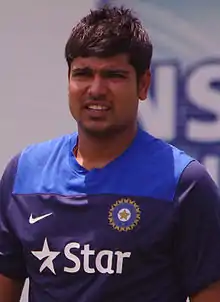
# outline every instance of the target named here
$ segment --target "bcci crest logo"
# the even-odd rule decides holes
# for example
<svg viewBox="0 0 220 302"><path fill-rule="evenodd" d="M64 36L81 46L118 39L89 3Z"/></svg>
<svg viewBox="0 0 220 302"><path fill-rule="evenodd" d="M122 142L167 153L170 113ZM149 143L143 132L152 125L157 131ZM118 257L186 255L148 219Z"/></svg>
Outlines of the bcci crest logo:
<svg viewBox="0 0 220 302"><path fill-rule="evenodd" d="M108 219L110 225L116 230L121 231L119 232L125 231L125 232L133 230L137 225L140 219L140 216L141 212L139 207L136 203L136 202L130 199L124 199L124 198L119 200L114 204L113 204L109 212Z"/></svg>

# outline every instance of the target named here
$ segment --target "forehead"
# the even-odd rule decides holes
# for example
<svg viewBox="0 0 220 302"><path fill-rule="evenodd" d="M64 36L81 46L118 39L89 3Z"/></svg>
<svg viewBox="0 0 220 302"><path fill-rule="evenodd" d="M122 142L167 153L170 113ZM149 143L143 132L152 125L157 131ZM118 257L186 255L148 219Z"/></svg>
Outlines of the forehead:
<svg viewBox="0 0 220 302"><path fill-rule="evenodd" d="M128 71L132 71L133 69L132 65L129 63L128 56L125 54L121 54L119 55L118 55L106 58L92 57L78 57L74 59L71 65L71 68L81 68L88 67L94 69L99 69L116 68L125 69Z"/></svg>

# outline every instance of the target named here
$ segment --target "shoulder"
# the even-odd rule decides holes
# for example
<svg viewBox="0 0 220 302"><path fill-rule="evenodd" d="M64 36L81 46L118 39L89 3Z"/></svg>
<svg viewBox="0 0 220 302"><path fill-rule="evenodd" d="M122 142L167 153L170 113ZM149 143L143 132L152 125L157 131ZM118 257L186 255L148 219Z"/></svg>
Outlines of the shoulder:
<svg viewBox="0 0 220 302"><path fill-rule="evenodd" d="M189 206L192 207L193 205L198 206L201 210L202 206L209 206L216 203L220 206L220 200L219 189L204 166L198 162L199 161L194 160L187 165L182 173L177 187L175 199L177 200L178 204L185 206Z"/></svg>
<svg viewBox="0 0 220 302"><path fill-rule="evenodd" d="M18 169L27 167L30 168L30 164L33 167L38 168L36 167L44 166L48 161L52 161L56 159L58 157L63 154L66 154L66 151L69 151L70 145L72 142L74 145L74 140L76 140L76 133L75 133L71 135L66 135L53 139L39 143L30 145L21 152L18 165Z"/></svg>
<svg viewBox="0 0 220 302"><path fill-rule="evenodd" d="M21 187L21 182L23 188L35 182L40 181L44 172L50 170L55 163L56 163L58 167L61 161L68 157L71 149L71 145L75 143L77 136L76 132L72 134L66 135L57 138L42 142L30 145L25 148L18 154L11 159L7 165L1 180L1 187L7 183L7 187L10 188L11 192L15 191Z"/></svg>
<svg viewBox="0 0 220 302"><path fill-rule="evenodd" d="M165 156L165 159L168 159L168 157L174 161L178 164L180 164L185 161L188 162L189 159L192 160L194 159L190 156L184 151L165 141L159 138L157 138L151 135L145 131L144 130L140 130L139 137L139 141L140 151L144 153L145 157L149 151L152 157L156 157L157 159L160 157L162 161L162 155Z"/></svg>
<svg viewBox="0 0 220 302"><path fill-rule="evenodd" d="M175 177L178 182L180 177L187 165L196 160L184 151L168 143L161 139L152 136L146 132L142 130L140 137L140 148L139 153L142 163L147 162L150 160L154 167L154 169L158 169L161 173L167 171L168 171Z"/></svg>
<svg viewBox="0 0 220 302"><path fill-rule="evenodd" d="M143 193L142 195L149 195L157 199L173 201L178 183L182 173L188 164L195 160L183 151L160 139L154 137L142 130L140 130L135 146L130 153L129 164L130 170L126 175L133 174L131 170L139 171L136 179L138 190ZM146 184L150 184L150 186L146 186ZM133 184L134 180L132 180Z"/></svg>
<svg viewBox="0 0 220 302"><path fill-rule="evenodd" d="M75 134L61 136L50 140L30 145L27 147L21 152L19 160L19 164L23 163L24 161L27 162L31 162L32 164L37 161L39 162L43 162L48 159L48 155L50 158L56 156L66 148L69 148L71 141L74 141L74 137L76 140L76 133L74 133Z"/></svg>

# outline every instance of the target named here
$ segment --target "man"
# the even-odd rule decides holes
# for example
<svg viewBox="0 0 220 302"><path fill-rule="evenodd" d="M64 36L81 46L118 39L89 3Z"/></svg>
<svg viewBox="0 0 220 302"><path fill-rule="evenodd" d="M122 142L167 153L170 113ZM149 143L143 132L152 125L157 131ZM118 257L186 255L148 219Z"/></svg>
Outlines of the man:
<svg viewBox="0 0 220 302"><path fill-rule="evenodd" d="M152 46L147 33L137 18L127 9L106 7L91 12L74 27L65 48L65 54L69 71L69 102L70 110L78 125L78 132L26 148L9 163L1 180L0 201L0 302L14 302L19 300L25 278L30 277L29 302L71 301L78 302L131 301L184 302L189 295L192 302L220 302L220 202L218 190L203 166L183 152L148 134L137 126L138 101L146 99L150 81L150 65L152 54Z"/></svg>

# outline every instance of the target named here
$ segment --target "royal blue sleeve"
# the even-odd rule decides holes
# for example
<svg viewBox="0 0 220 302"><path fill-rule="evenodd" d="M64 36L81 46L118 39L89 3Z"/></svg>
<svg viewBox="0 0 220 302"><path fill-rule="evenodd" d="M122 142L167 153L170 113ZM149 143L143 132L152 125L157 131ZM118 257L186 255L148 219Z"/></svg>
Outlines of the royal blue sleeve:
<svg viewBox="0 0 220 302"><path fill-rule="evenodd" d="M187 295L190 296L206 288L213 283L220 280L220 196L218 188L205 169L199 162L193 160L185 169L180 179L175 198L177 207L175 232L174 239L174 253L179 275L180 281Z"/></svg>
<svg viewBox="0 0 220 302"><path fill-rule="evenodd" d="M3 175L0 182L0 273L10 278L15 279L26 279L26 272L25 265L22 254L22 248L21 244L15 234L12 227L12 222L10 218L10 207L12 196L13 184L17 169L17 165L18 157L14 157L7 166Z"/></svg>

